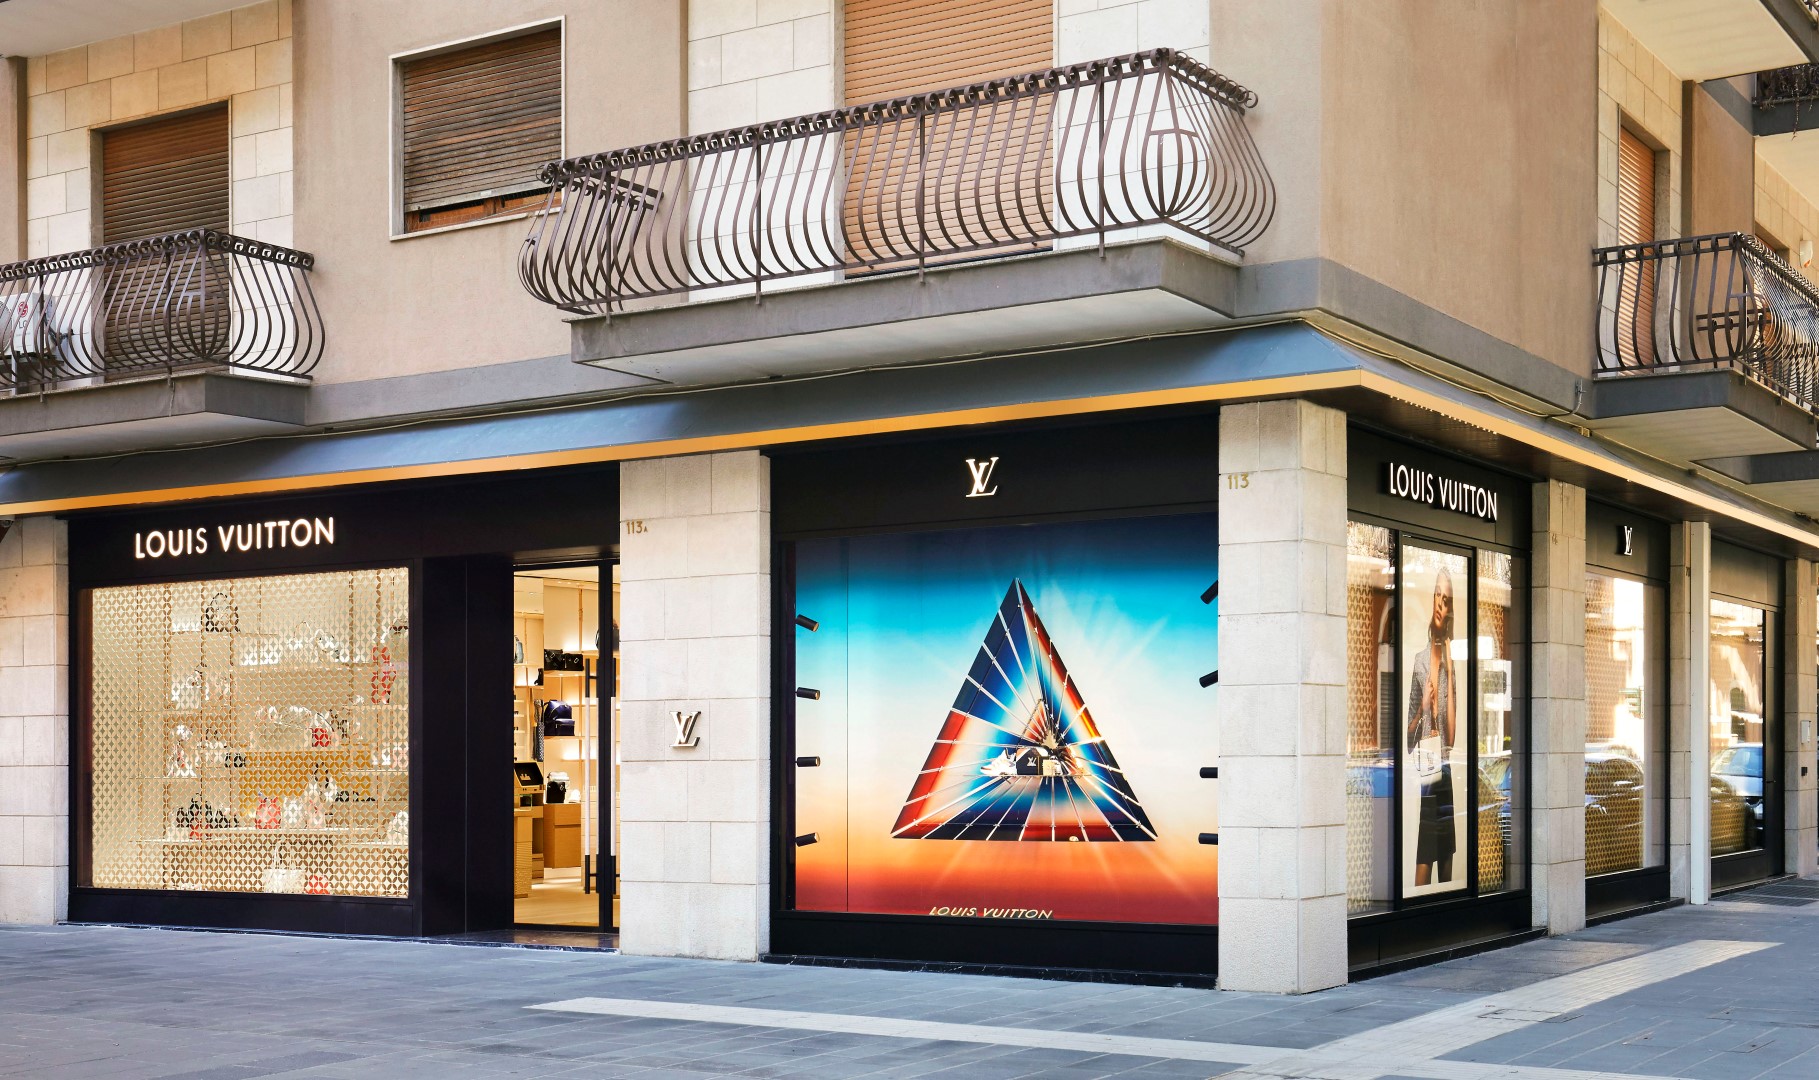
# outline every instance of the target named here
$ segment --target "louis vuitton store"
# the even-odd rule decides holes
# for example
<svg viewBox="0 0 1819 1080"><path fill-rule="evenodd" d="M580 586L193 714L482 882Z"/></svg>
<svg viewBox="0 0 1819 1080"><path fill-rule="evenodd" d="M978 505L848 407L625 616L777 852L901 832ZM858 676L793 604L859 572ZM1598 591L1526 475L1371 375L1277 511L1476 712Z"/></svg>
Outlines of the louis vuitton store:
<svg viewBox="0 0 1819 1080"><path fill-rule="evenodd" d="M564 754L577 715L599 727L600 670L581 655L579 628L612 624L583 610L559 642L555 593L602 604L579 580L612 565L618 470L604 467L477 482L395 485L284 499L198 502L150 511L74 517L69 527L72 622L71 919L415 936L511 928L515 896L528 893L514 863L521 817L554 818L567 808L592 824L586 899L612 927L613 838L598 837L612 786L594 755ZM533 698L561 703L562 719L532 748ZM547 620L555 661L524 663L528 622L541 651ZM550 843L550 872L572 865L578 898L584 859ZM535 790L526 795L513 761L538 768ZM542 780L544 766L564 777L559 791ZM522 601L527 582L536 586L536 604Z"/></svg>

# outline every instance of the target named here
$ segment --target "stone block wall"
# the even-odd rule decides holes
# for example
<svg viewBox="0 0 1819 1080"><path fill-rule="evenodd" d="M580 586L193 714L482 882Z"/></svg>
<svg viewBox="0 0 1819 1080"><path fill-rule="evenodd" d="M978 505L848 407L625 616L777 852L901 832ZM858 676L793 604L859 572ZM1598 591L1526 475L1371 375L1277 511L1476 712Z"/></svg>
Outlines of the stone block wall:
<svg viewBox="0 0 1819 1080"><path fill-rule="evenodd" d="M770 780L770 553L769 460L754 451L627 462L621 470L622 539L620 636L623 676L621 711L621 945L627 953L753 960L768 948ZM678 748L675 713L699 714L696 748Z"/></svg>
<svg viewBox="0 0 1819 1080"><path fill-rule="evenodd" d="M0 923L51 923L66 917L68 892L69 637L67 529L62 520L40 517L19 519L0 541Z"/></svg>

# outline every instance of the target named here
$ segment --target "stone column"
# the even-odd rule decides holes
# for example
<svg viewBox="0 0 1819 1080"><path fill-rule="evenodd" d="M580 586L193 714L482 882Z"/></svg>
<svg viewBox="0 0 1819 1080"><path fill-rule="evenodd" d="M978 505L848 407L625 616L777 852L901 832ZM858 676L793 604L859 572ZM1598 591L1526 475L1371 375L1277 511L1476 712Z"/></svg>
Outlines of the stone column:
<svg viewBox="0 0 1819 1080"><path fill-rule="evenodd" d="M770 719L770 565L769 460L753 451L628 462L621 469L622 520L620 631L623 678L620 791L621 947L629 953L753 960L767 950L769 923ZM681 739L676 714L700 718Z"/></svg>
<svg viewBox="0 0 1819 1080"><path fill-rule="evenodd" d="M1584 771L1586 721L1584 648L1586 495L1581 487L1549 480L1532 488L1532 625L1531 816L1530 875L1533 924L1556 934L1570 933L1585 926Z"/></svg>
<svg viewBox="0 0 1819 1080"><path fill-rule="evenodd" d="M68 842L69 739L68 656L68 559L66 523L50 517L18 519L0 542L0 923L53 923L67 916L69 869Z"/></svg>
<svg viewBox="0 0 1819 1080"><path fill-rule="evenodd" d="M1347 978L1345 819L1346 681L1345 669L1347 440L1344 414L1303 400L1225 406L1220 417L1220 577L1219 984L1228 989L1298 994L1343 984Z"/></svg>
<svg viewBox="0 0 1819 1080"><path fill-rule="evenodd" d="M1785 569L1789 592L1784 607L1783 767L1784 771L1785 871L1804 876L1819 872L1819 770L1815 755L1815 728L1819 723L1819 655L1816 651L1815 564L1807 560L1789 560Z"/></svg>
<svg viewBox="0 0 1819 1080"><path fill-rule="evenodd" d="M1669 599L1669 847L1670 895L1698 905L1710 900L1709 719L1710 525L1703 522L1685 522L1671 528Z"/></svg>

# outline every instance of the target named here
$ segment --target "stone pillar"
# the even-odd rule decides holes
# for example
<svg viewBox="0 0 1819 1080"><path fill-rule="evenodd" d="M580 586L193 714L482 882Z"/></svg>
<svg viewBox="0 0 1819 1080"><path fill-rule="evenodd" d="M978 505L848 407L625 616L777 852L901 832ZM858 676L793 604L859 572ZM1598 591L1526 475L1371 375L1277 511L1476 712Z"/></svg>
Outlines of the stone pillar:
<svg viewBox="0 0 1819 1080"><path fill-rule="evenodd" d="M1584 767L1586 724L1584 647L1586 501L1582 487L1547 480L1532 487L1532 677L1531 766L1532 832L1530 874L1533 924L1556 934L1570 933L1585 926Z"/></svg>
<svg viewBox="0 0 1819 1080"><path fill-rule="evenodd" d="M628 953L752 960L768 950L771 705L769 460L753 451L628 462L621 469L622 522L620 632L623 673L620 791L621 947ZM687 738L679 738L677 715L700 717ZM697 736L698 746L677 746Z"/></svg>
<svg viewBox="0 0 1819 1080"><path fill-rule="evenodd" d="M52 923L67 917L69 872L68 839L69 742L68 655L68 561L66 524L53 518L39 517L16 520L0 542L0 923Z"/></svg>
<svg viewBox="0 0 1819 1080"><path fill-rule="evenodd" d="M1785 576L1789 591L1784 608L1783 766L1784 770L1785 871L1804 876L1819 872L1819 767L1816 757L1815 728L1819 726L1819 655L1816 651L1815 563L1807 560L1789 560Z"/></svg>
<svg viewBox="0 0 1819 1080"><path fill-rule="evenodd" d="M1710 900L1709 722L1710 525L1703 522L1684 522L1671 529L1669 597L1669 845L1670 895L1698 905Z"/></svg>
<svg viewBox="0 0 1819 1080"><path fill-rule="evenodd" d="M1343 984L1347 978L1345 818L1346 684L1345 651L1347 444L1344 414L1302 400L1224 406L1220 414L1220 596L1219 985L1228 989L1299 994Z"/></svg>

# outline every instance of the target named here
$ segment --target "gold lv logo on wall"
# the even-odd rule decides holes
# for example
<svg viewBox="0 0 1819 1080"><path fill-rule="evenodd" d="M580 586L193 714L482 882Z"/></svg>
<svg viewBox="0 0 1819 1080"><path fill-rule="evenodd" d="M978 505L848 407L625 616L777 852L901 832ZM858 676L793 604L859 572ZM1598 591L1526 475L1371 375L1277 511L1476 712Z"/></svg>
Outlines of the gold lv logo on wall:
<svg viewBox="0 0 1819 1080"><path fill-rule="evenodd" d="M971 489L966 497L970 498L996 495L998 488L991 484L991 478L999 459L995 456L984 460L968 458L966 463L972 482ZM987 485L991 485L988 491Z"/></svg>
<svg viewBox="0 0 1819 1080"><path fill-rule="evenodd" d="M677 710L673 715L676 728L676 737L672 747L690 749L698 747L701 737L694 732L701 716L699 710L689 715Z"/></svg>

